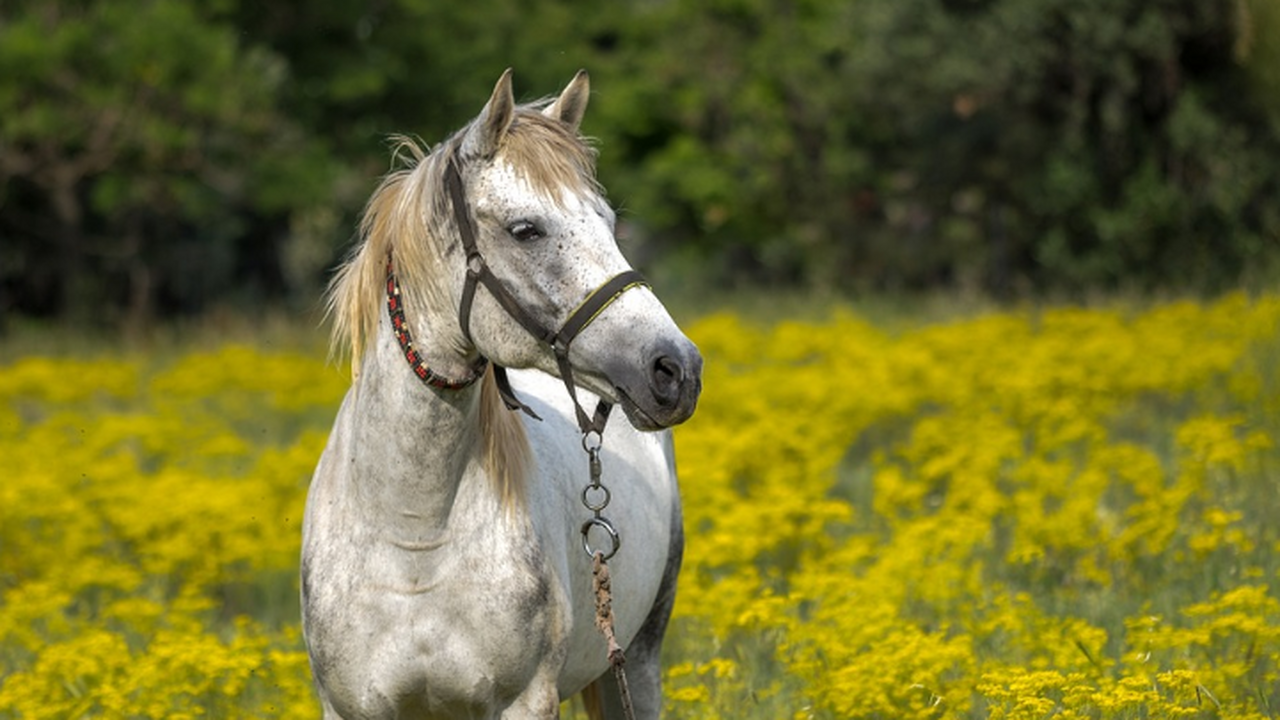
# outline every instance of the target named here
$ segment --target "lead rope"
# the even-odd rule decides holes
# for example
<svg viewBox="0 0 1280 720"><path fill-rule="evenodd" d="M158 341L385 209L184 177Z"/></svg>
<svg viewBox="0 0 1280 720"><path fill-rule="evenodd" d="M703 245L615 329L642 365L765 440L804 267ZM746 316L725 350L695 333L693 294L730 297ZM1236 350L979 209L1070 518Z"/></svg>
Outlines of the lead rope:
<svg viewBox="0 0 1280 720"><path fill-rule="evenodd" d="M625 652L616 639L612 606L611 578L607 562L620 549L620 537L615 527L602 513L611 500L611 492L601 481L601 464L599 454L602 444L601 431L589 430L583 436L582 445L588 456L591 482L582 490L582 504L594 514L581 527L583 548L592 559L593 585L595 604L595 625L604 637L607 648L607 657L617 682L621 702L626 720L634 720L635 716L625 672ZM593 527L601 527L610 537L611 545L608 553L591 547L589 534Z"/></svg>

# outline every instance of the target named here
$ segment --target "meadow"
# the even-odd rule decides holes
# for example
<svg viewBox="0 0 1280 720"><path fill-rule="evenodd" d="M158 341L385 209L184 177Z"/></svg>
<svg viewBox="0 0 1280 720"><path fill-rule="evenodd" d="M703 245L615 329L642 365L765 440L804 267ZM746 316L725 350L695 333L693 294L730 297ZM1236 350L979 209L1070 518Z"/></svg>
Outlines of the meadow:
<svg viewBox="0 0 1280 720"><path fill-rule="evenodd" d="M667 718L1272 718L1280 714L1280 448L1280 297L1231 295L1214 301L981 311L939 321L873 322L845 307L809 319L755 322L735 313L710 314L686 325L706 357L703 398L695 418L675 431L688 541L676 612L666 649ZM307 483L348 380L344 370L327 363L320 336L287 351L262 336L241 344L207 340L159 352L5 352L0 363L0 718L161 717L316 717L297 615L298 534Z"/></svg>

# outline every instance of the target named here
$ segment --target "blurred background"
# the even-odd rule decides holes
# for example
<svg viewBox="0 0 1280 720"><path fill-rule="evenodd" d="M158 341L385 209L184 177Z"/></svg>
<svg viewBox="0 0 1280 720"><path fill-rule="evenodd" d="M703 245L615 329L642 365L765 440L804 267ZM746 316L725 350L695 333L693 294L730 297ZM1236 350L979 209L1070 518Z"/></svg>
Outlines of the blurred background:
<svg viewBox="0 0 1280 720"><path fill-rule="evenodd" d="M351 243L359 209L388 165L387 135L408 132L433 143L477 114L502 69L515 67L517 97L528 101L559 90L580 67L592 73L593 98L583 130L601 142L600 177L620 211L623 251L663 289L821 289L851 296L927 292L976 294L998 300L1119 293L1208 295L1232 288L1274 288L1280 275L1280 3L1275 0L643 0L630 3L390 0L356 3L327 0L1 0L0 5L0 330L16 322L89 324L128 330L216 311L314 311L328 272Z"/></svg>

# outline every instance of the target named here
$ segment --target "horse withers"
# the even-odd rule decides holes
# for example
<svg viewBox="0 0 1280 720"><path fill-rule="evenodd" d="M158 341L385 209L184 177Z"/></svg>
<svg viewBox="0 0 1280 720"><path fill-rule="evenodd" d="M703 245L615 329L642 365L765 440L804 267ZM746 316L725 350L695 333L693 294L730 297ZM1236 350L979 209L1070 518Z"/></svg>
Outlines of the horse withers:
<svg viewBox="0 0 1280 720"><path fill-rule="evenodd" d="M586 72L581 71L554 100L516 106L508 70L475 120L428 153L414 141L401 140L396 155L406 163L386 177L366 205L359 246L337 274L328 295L337 343L351 347L353 378L312 481L304 521L301 575L303 622L313 673L326 718L555 718L562 699L583 691L602 700L605 716L622 717L622 701L610 677L605 642L596 629L591 552L609 553L615 633L626 654L626 675L637 718L657 718L661 705L659 651L674 598L683 542L670 427L692 416L700 389L701 356L616 248L613 212L595 179L594 151L577 132L590 94ZM602 491L586 492L593 479L584 448L598 455L608 499L607 522L592 526L590 505L600 506ZM604 424L609 405L619 404L627 417Z"/></svg>

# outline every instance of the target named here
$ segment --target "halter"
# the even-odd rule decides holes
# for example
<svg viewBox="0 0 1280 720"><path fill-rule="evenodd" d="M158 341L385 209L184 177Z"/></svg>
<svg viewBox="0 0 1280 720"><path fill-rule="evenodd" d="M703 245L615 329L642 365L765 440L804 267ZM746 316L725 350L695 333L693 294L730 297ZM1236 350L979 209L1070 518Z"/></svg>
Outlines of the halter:
<svg viewBox="0 0 1280 720"><path fill-rule="evenodd" d="M583 299L557 332L547 328L525 310L492 271L478 249L474 222L468 208L456 156L450 156L445 173L445 183L454 209L455 219L466 257L467 273L459 310L460 327L468 341L472 341L469 323L476 287L481 283L505 311L530 334L553 351L562 379L574 404L577 422L584 435L591 433L602 434L612 405L608 401L600 400L593 415L588 415L578 400L569 357L570 344L600 313L628 289L649 285L639 272L627 270L611 278ZM497 387L505 405L512 410L521 410L535 419L542 420L530 407L519 400L512 389L505 368L494 363L494 371Z"/></svg>

